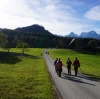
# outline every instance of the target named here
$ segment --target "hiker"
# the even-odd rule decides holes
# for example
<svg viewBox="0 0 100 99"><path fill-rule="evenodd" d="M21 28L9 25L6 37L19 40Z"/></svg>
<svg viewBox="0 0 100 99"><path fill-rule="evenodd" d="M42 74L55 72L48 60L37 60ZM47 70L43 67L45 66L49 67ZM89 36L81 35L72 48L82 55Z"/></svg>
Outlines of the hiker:
<svg viewBox="0 0 100 99"><path fill-rule="evenodd" d="M61 74L58 76L61 76L62 68L63 64L60 58L59 58L56 64L57 66L57 74Z"/></svg>
<svg viewBox="0 0 100 99"><path fill-rule="evenodd" d="M68 71L68 75L71 75L71 65L72 63L69 57L66 62Z"/></svg>
<svg viewBox="0 0 100 99"><path fill-rule="evenodd" d="M77 58L76 56L75 59L72 64L72 67L74 64L75 76L77 76L78 70L78 66L80 69L80 63L78 59Z"/></svg>
<svg viewBox="0 0 100 99"><path fill-rule="evenodd" d="M57 65L56 64L58 60L58 58L56 58L55 62L54 60L55 72L57 72Z"/></svg>

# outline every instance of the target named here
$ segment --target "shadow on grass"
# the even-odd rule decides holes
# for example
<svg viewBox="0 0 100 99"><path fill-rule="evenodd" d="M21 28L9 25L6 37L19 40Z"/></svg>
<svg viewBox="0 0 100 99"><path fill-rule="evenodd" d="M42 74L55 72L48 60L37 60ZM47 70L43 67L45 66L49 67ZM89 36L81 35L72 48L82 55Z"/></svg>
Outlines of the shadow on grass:
<svg viewBox="0 0 100 99"><path fill-rule="evenodd" d="M27 57L35 59L40 59L40 57L32 55L31 55L20 53L8 52L10 53L6 52L0 52L0 63L4 64L2 63L11 64L15 64L21 61L20 57Z"/></svg>

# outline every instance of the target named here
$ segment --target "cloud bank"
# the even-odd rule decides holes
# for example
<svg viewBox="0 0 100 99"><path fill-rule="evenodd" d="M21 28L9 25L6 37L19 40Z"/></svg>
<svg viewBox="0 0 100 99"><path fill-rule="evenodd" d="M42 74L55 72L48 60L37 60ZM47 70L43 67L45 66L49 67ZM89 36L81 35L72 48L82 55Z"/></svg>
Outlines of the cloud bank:
<svg viewBox="0 0 100 99"><path fill-rule="evenodd" d="M76 0L71 0L73 1L66 0L62 1L64 0L3 0L1 1L0 2L0 27L3 28L7 28L14 29L18 27L23 27L28 26L34 24L38 24L43 26L52 33L54 34L63 35L63 36L68 34L71 32L75 32L76 34L80 34L81 32L95 30L100 33L100 29L99 29L98 25L100 25L99 20L100 22L100 6L93 5L91 8L89 4L86 10L84 7L87 3L85 1L87 0L80 0L82 1Z"/></svg>

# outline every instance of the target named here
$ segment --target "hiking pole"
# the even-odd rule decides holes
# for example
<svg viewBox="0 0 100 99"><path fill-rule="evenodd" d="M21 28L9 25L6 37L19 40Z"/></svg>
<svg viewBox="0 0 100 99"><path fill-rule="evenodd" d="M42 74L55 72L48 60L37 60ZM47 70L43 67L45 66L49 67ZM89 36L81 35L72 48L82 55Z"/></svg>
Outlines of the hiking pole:
<svg viewBox="0 0 100 99"><path fill-rule="evenodd" d="M83 70L80 68L81 72L84 74Z"/></svg>

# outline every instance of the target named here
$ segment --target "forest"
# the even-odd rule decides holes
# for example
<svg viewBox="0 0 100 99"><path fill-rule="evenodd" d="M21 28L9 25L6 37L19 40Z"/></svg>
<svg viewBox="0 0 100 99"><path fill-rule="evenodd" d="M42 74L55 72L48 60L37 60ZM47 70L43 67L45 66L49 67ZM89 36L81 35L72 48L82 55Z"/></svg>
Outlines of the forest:
<svg viewBox="0 0 100 99"><path fill-rule="evenodd" d="M28 31L25 32L25 28L23 32L22 29L20 32L18 29L14 30L8 29L4 29L0 31L0 46L3 48L8 50L9 52L10 48L22 47L25 48L23 47L36 48L59 48L68 49L66 48L73 49L81 49L95 51L93 50L97 51L99 50L100 44L100 40L95 39L91 38L75 38L75 39L70 45L70 41L71 42L73 38L71 37L62 37L54 35L46 30L47 31L36 31L34 32L30 31L26 32Z"/></svg>

